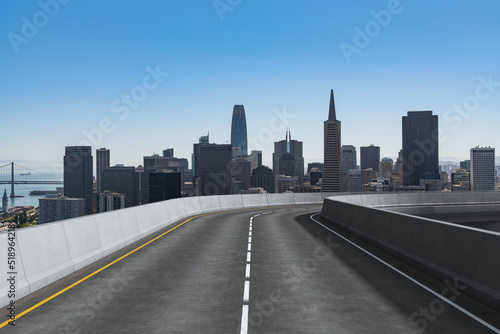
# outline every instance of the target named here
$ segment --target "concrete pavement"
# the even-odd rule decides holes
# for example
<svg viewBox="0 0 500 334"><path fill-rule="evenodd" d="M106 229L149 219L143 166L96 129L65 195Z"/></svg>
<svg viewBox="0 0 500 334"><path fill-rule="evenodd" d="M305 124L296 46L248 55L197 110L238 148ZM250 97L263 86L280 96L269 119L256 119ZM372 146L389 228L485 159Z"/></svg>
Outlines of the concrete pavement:
<svg viewBox="0 0 500 334"><path fill-rule="evenodd" d="M9 326L0 329L1 333L240 333L244 326L249 333L487 333L493 332L463 313L443 302L430 293L312 220L309 216L321 210L321 206L258 209L211 214L195 218L38 307L17 320L15 327ZM18 312L32 306L162 233L165 229L18 301ZM443 291L447 284L431 278L354 238L349 237L371 252L437 291ZM499 314L458 292L454 300L498 328ZM243 302L245 282L248 282L249 301ZM454 297L453 285L457 282L450 282L446 297ZM241 324L246 304L248 308L246 327ZM330 225L325 225L342 235L349 236Z"/></svg>

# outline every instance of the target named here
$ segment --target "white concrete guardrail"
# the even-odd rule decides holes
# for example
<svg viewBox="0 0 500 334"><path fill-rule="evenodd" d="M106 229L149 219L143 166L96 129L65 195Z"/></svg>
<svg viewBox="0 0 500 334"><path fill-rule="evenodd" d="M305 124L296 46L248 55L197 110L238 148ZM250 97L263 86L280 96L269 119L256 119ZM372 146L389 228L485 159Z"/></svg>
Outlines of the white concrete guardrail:
<svg viewBox="0 0 500 334"><path fill-rule="evenodd" d="M416 206L426 206L426 212L431 211L433 207L453 206L457 211L470 212L474 205L493 204L492 207L500 206L500 192L465 192L461 193L414 193L337 196L324 199L322 217L338 226L429 274L441 280L452 282L457 279L468 287L464 289L465 293L500 311L500 233L416 216L401 212L397 212L397 208Z"/></svg>
<svg viewBox="0 0 500 334"><path fill-rule="evenodd" d="M286 193L282 194L258 194L215 196L181 198L92 215L15 230L15 252L11 254L15 263L10 269L8 263L9 232L0 233L0 269L3 277L15 276L15 297L9 296L11 284L5 278L0 280L0 306L6 305L13 299L17 300L82 268L156 231L181 219L203 213L236 209L307 204L321 204L325 196L334 194L316 193Z"/></svg>

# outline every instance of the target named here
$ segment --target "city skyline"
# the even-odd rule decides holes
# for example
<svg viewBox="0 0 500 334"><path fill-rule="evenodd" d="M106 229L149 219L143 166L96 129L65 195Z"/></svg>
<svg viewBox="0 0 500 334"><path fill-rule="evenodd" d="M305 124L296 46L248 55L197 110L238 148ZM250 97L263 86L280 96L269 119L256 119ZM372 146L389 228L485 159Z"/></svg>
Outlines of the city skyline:
<svg viewBox="0 0 500 334"><path fill-rule="evenodd" d="M335 89L337 107L343 111L343 144L358 147L373 144L381 148L381 157L396 158L401 146L400 117L410 110L433 110L440 118L440 155L467 159L471 147L482 146L500 147L494 135L496 122L500 119L500 71L497 61L500 55L500 47L494 42L500 35L495 14L500 7L496 1L486 1L480 5L447 1L434 4L431 11L425 3L400 1L398 6L389 8L389 1L346 3L304 3L279 1L266 4L243 2L220 15L210 2L193 8L187 4L168 4L156 2L147 5L135 3L122 7L100 2L59 4L28 39L24 22L33 22L34 15L45 10L37 3L2 3L0 25L4 81L0 83L3 94L0 104L2 121L13 126L4 127L3 135L14 140L3 151L1 160L12 161L31 160L44 165L44 169L61 168L65 145L78 145L89 136L97 142L91 149L106 147L112 150L111 164L140 165L143 157L174 146L177 156L190 159L193 143L210 130L212 143L230 143L230 113L235 104L245 105L249 143L248 150L263 150L263 165L271 166L273 147L289 127L296 138L304 139L304 163L322 161L322 128L328 89ZM118 17L135 23L129 26L112 24ZM127 104L122 95L135 95L136 99ZM366 27L378 27L379 29L366 35ZM343 13L335 20L330 20L334 13Z"/></svg>

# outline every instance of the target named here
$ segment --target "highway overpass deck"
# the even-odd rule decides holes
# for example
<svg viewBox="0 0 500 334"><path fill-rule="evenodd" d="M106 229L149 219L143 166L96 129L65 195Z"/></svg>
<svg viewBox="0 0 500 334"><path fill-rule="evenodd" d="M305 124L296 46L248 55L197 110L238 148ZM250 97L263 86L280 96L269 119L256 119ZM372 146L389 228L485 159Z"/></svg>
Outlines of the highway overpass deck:
<svg viewBox="0 0 500 334"><path fill-rule="evenodd" d="M290 333L491 333L500 327L500 314L458 291L462 287L460 282L440 282L414 269L323 221L319 218L320 205L242 210L203 215L171 225L56 282L31 294L17 302L18 313L33 308L16 321L16 326L7 325L0 329L1 333ZM469 315L444 301L431 292L444 295ZM136 249L156 237L160 237L139 249ZM64 293L51 297L68 287Z"/></svg>

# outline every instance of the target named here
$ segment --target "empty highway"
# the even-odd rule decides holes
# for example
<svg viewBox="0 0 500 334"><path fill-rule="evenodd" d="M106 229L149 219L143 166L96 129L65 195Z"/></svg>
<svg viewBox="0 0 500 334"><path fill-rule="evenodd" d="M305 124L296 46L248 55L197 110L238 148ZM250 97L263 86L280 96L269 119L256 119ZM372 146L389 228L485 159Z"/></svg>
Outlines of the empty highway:
<svg viewBox="0 0 500 334"><path fill-rule="evenodd" d="M440 282L381 252L325 222L318 215L321 205L243 210L202 215L176 223L18 301L17 312L29 311L17 319L14 326L4 324L0 333L279 333L494 333L500 326L500 314L463 294L467 287L461 282ZM450 299L454 306L438 297Z"/></svg>

